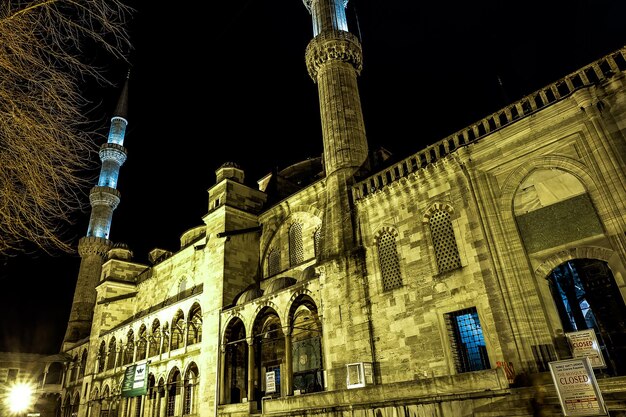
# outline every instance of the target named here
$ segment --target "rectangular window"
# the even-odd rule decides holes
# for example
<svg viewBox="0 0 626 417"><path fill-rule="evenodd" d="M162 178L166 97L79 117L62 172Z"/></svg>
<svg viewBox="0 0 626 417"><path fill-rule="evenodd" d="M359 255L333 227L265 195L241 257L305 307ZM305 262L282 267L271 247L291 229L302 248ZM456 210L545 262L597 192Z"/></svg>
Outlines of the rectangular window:
<svg viewBox="0 0 626 417"><path fill-rule="evenodd" d="M452 345L452 351L455 363L456 371L460 373L489 369L490 365L481 326L476 308L472 307L467 309L456 311L445 315L446 322Z"/></svg>

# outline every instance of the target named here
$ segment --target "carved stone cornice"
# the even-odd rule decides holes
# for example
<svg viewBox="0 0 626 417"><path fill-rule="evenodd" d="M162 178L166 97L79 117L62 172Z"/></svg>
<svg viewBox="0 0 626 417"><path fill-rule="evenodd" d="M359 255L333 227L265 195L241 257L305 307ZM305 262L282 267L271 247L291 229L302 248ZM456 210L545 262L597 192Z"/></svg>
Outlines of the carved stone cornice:
<svg viewBox="0 0 626 417"><path fill-rule="evenodd" d="M100 147L99 154L101 161L109 160L114 159L120 166L124 163L127 157L127 153L126 148L118 144L112 143L105 143Z"/></svg>
<svg viewBox="0 0 626 417"><path fill-rule="evenodd" d="M96 186L91 189L89 197L92 207L100 205L107 205L115 209L120 201L120 195L119 191L113 188L104 186Z"/></svg>
<svg viewBox="0 0 626 417"><path fill-rule="evenodd" d="M113 245L113 244L110 240L100 237L91 236L87 237L84 237L79 240L78 252L81 257L89 255L97 255L104 258Z"/></svg>
<svg viewBox="0 0 626 417"><path fill-rule="evenodd" d="M320 67L330 61L339 61L348 63L352 65L358 76L362 69L362 48L357 38L351 33L344 31L326 31L321 33L311 40L306 49L305 58L308 72L315 83L317 80L317 75Z"/></svg>

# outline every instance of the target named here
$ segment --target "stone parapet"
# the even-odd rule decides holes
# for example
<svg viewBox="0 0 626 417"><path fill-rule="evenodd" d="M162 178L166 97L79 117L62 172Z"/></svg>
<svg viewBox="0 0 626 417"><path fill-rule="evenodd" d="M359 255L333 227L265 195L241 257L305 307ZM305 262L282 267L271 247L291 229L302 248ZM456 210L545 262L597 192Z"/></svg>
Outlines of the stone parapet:
<svg viewBox="0 0 626 417"><path fill-rule="evenodd" d="M113 244L110 240L100 237L90 236L81 238L79 242L78 249L79 255L82 257L90 255L97 255L103 258L105 258L109 250L112 248Z"/></svg>
<svg viewBox="0 0 626 417"><path fill-rule="evenodd" d="M119 203L121 195L119 191L114 188L105 186L96 186L91 189L89 197L92 207L100 205L106 205L115 209Z"/></svg>
<svg viewBox="0 0 626 417"><path fill-rule="evenodd" d="M115 160L120 166L124 163L127 157L127 153L126 148L120 145L113 143L105 143L100 147L99 154L101 161L110 160Z"/></svg>

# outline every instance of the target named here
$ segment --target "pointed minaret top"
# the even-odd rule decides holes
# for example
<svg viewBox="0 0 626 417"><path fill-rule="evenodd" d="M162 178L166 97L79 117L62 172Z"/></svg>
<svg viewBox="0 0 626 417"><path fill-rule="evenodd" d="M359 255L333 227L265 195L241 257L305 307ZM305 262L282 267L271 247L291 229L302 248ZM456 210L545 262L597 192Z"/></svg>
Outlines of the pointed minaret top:
<svg viewBox="0 0 626 417"><path fill-rule="evenodd" d="M127 119L128 107L128 86L130 74L130 70L129 70L122 90L113 116L122 118Z"/></svg>

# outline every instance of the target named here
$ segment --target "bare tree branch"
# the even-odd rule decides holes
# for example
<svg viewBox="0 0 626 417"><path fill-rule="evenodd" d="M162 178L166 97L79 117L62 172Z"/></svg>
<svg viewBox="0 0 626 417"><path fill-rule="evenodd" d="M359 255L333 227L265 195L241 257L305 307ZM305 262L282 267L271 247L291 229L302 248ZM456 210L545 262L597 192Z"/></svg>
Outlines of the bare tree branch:
<svg viewBox="0 0 626 417"><path fill-rule="evenodd" d="M133 10L118 0L63 0L29 1L10 0L0 5L0 256L20 253L27 247L34 247L51 253L59 251L73 252L73 245L65 236L77 210L81 210L90 182L84 175L98 162L95 156L97 139L102 136L89 116L90 103L84 93L88 81L110 84L103 69L94 64L103 50L115 60L126 60L131 46L128 34L128 20Z"/></svg>

